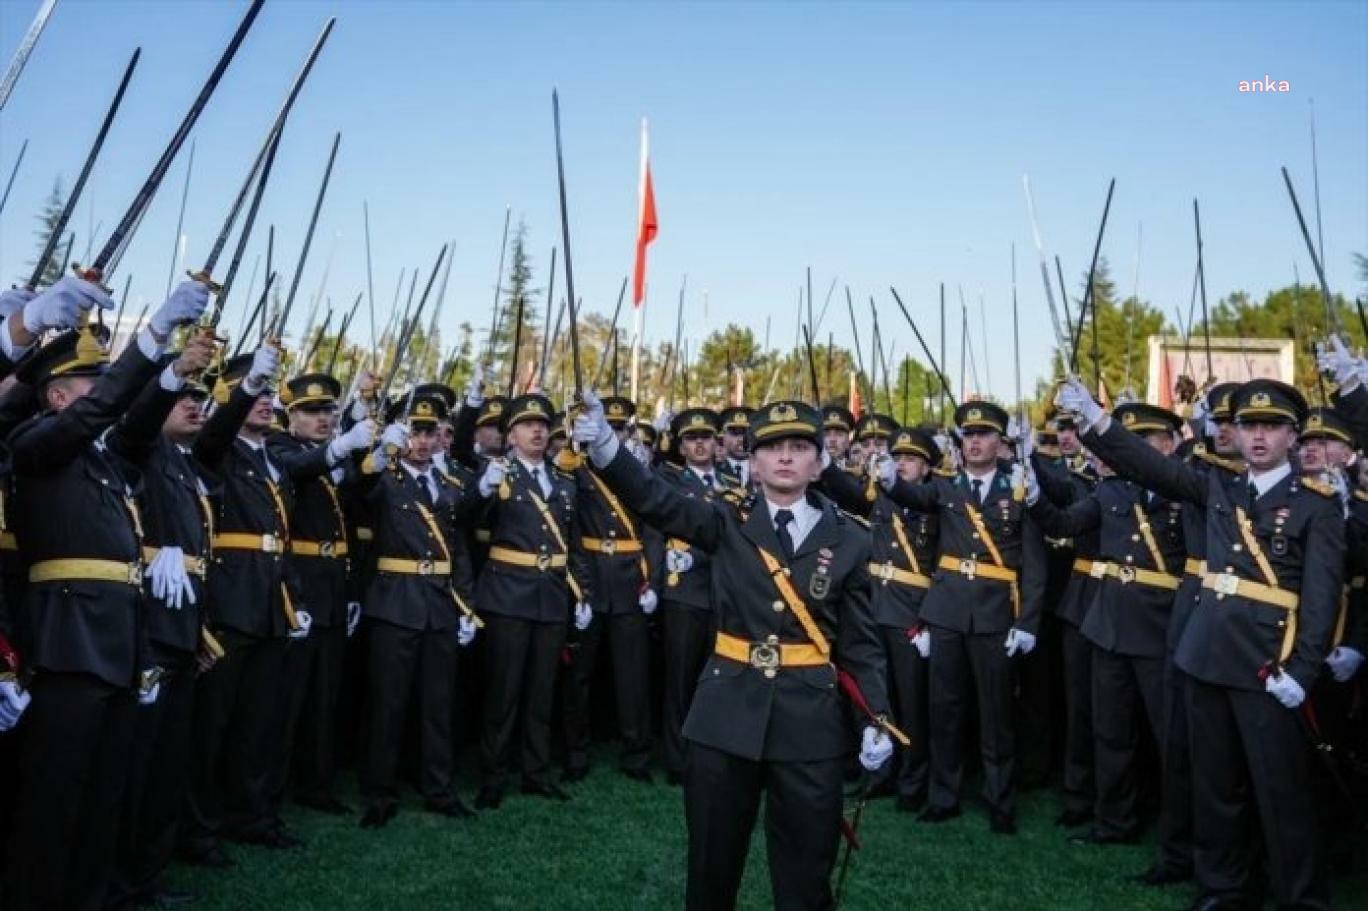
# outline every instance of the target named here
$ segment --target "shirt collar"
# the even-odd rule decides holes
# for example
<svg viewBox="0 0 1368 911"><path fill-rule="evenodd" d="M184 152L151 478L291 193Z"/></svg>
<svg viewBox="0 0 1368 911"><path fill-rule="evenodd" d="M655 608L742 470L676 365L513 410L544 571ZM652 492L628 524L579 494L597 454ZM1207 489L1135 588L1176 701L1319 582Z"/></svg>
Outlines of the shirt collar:
<svg viewBox="0 0 1368 911"><path fill-rule="evenodd" d="M787 509L793 514L795 523L800 527L806 528L820 517L820 510L812 505L806 497L802 497L790 506L782 506L766 499L766 503L772 523L775 519L776 513L782 509Z"/></svg>
<svg viewBox="0 0 1368 911"><path fill-rule="evenodd" d="M546 476L545 465L541 462L531 462L519 455L514 457L529 473L535 470L539 472L542 476Z"/></svg>
<svg viewBox="0 0 1368 911"><path fill-rule="evenodd" d="M1256 475L1253 469L1249 469L1248 474L1249 482L1253 484L1261 497L1290 474L1292 470L1290 462L1284 462L1279 466Z"/></svg>

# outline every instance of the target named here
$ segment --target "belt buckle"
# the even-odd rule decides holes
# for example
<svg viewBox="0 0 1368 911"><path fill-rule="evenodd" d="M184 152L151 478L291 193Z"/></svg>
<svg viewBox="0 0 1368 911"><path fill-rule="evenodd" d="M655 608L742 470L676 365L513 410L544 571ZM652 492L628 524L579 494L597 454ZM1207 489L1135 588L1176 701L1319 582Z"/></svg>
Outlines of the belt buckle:
<svg viewBox="0 0 1368 911"><path fill-rule="evenodd" d="M320 556L330 558L335 556L336 547L335 542L330 541L320 542L319 549Z"/></svg>
<svg viewBox="0 0 1368 911"><path fill-rule="evenodd" d="M1093 579L1100 579L1105 576L1108 564L1102 561L1095 561L1090 565L1089 574Z"/></svg>
<svg viewBox="0 0 1368 911"><path fill-rule="evenodd" d="M1220 573L1215 575L1214 580L1214 587L1219 596L1235 596L1238 592L1239 582L1239 578L1233 574L1229 573Z"/></svg>
<svg viewBox="0 0 1368 911"><path fill-rule="evenodd" d="M141 563L132 563L128 565L128 583L132 586L141 586L143 579L143 567Z"/></svg>
<svg viewBox="0 0 1368 911"><path fill-rule="evenodd" d="M434 574L435 570L435 565L433 559L424 559L418 561L417 566L419 575L426 576L430 576Z"/></svg>
<svg viewBox="0 0 1368 911"><path fill-rule="evenodd" d="M762 643L752 643L749 648L749 662L752 667L762 671L766 677L771 678L775 676L780 665L780 651L778 645L772 641Z"/></svg>
<svg viewBox="0 0 1368 911"><path fill-rule="evenodd" d="M1122 585L1129 584L1135 580L1136 576L1136 572L1135 567L1127 566L1118 566L1118 577Z"/></svg>
<svg viewBox="0 0 1368 911"><path fill-rule="evenodd" d="M973 558L961 558L959 562L959 571L969 579L974 580L977 570L977 560Z"/></svg>
<svg viewBox="0 0 1368 911"><path fill-rule="evenodd" d="M275 553L279 551L280 547L280 542L276 535L272 534L263 534L261 537L261 547L263 551L267 553Z"/></svg>
<svg viewBox="0 0 1368 911"><path fill-rule="evenodd" d="M203 579L207 576L207 562L205 558L201 556L187 557L187 569L191 574L196 575Z"/></svg>
<svg viewBox="0 0 1368 911"><path fill-rule="evenodd" d="M601 540L600 549L603 554L611 556L616 554L617 548L617 540L610 538Z"/></svg>
<svg viewBox="0 0 1368 911"><path fill-rule="evenodd" d="M892 580L895 575L895 568L891 561L887 561L879 567L878 577L885 582Z"/></svg>
<svg viewBox="0 0 1368 911"><path fill-rule="evenodd" d="M536 567L540 572L545 572L551 567L551 556L546 553L539 553L536 559Z"/></svg>

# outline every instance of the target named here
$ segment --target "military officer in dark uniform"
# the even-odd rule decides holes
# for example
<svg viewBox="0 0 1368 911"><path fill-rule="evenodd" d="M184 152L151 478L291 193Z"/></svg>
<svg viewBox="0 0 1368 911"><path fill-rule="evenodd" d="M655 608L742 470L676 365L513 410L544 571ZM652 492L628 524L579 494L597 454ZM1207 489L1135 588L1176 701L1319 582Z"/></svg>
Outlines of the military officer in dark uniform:
<svg viewBox="0 0 1368 911"><path fill-rule="evenodd" d="M569 796L547 777L550 761L550 728L556 676L570 618L582 632L593 619L591 573L580 544L575 476L557 468L545 456L554 408L546 397L530 393L514 399L503 412L508 458L486 460L477 489L486 502L484 522L491 530L489 557L477 581L476 607L486 624L485 639L487 677L480 751L483 783L475 804L480 808L498 808L508 787L513 745L517 741L523 793L563 800Z"/></svg>
<svg viewBox="0 0 1368 911"><path fill-rule="evenodd" d="M348 595L349 533L343 504L359 470L354 457L369 450L375 434L375 421L363 418L339 436L333 437L341 388L336 379L320 372L298 375L285 384L279 396L286 409L289 430L268 436L265 447L273 464L288 475L295 490L290 518L289 564L307 597L311 622L309 636L291 643L286 651L281 706L284 711L282 749L278 751L273 796L278 805L293 778L296 803L335 815L349 812L335 794L336 742L340 690L348 630L354 626L360 605Z"/></svg>
<svg viewBox="0 0 1368 911"><path fill-rule="evenodd" d="M429 811L450 817L468 817L473 813L453 791L454 761L451 727L458 646L468 645L475 637L478 621L470 605L473 581L468 551L457 529L478 502L478 496L433 468L432 454L438 446L437 425L447 414L440 395L414 395L410 406L406 397L393 407L380 446L371 457L371 467L379 469L368 494L376 520L376 574L363 604L369 629L367 756L362 775L362 792L368 804L361 827L383 828L397 812L396 777L406 709L414 692L418 696L420 764L419 785Z"/></svg>
<svg viewBox="0 0 1368 911"><path fill-rule="evenodd" d="M752 410L744 406L732 406L720 411L720 419L722 428L721 449L719 456L719 472L731 485L739 487L746 487L750 484L749 473L748 437L750 420Z"/></svg>
<svg viewBox="0 0 1368 911"><path fill-rule="evenodd" d="M1206 911L1260 906L1260 870L1266 870L1274 900L1283 907L1329 908L1316 808L1311 749L1296 715L1323 666L1337 611L1344 566L1344 510L1332 487L1299 476L1288 456L1308 407L1296 389L1274 380L1255 380L1241 385L1230 397L1240 445L1248 467L1242 474L1200 472L1161 455L1104 414L1081 383L1071 379L1057 396L1061 409L1078 414L1085 444L1125 475L1164 496L1192 503L1206 515L1207 553L1200 603L1193 611L1177 648L1176 663L1187 674L1194 771L1196 876L1203 893L1194 907ZM1254 817L1262 820L1263 861L1247 828Z"/></svg>
<svg viewBox="0 0 1368 911"><path fill-rule="evenodd" d="M855 426L855 418L847 408L839 405L828 405L823 410L823 436L824 448L834 463L843 464L849 455L852 432Z"/></svg>
<svg viewBox="0 0 1368 911"><path fill-rule="evenodd" d="M1045 557L1042 535L1020 499L1019 469L996 459L1000 440L1007 430L1008 414L992 402L963 402L954 415L961 438L962 469L951 477L936 475L930 484L913 484L897 479L893 462L885 457L873 463L893 502L917 512L935 511L940 519L940 553L931 587L921 605L920 620L929 626L931 766L928 805L919 818L937 823L958 816L963 772L962 738L970 692L976 694L985 795L993 833L1015 834L1014 801L1015 726L1013 715L1013 670L1010 658L1033 649L1045 584Z"/></svg>
<svg viewBox="0 0 1368 911"><path fill-rule="evenodd" d="M1089 496L1061 510L1041 495L1032 473L1027 497L1032 514L1046 533L1058 537L1075 537L1096 528L1101 538L1089 572L1099 583L1080 630L1092 645L1092 714L1097 796L1092 829L1075 840L1095 844L1130 843L1139 836L1141 791L1139 753L1146 726L1158 743L1162 737L1165 642L1174 595L1179 586L1185 553L1181 503L1151 493L1133 482L1113 476L1104 477ZM1112 417L1168 458L1173 456L1181 420L1175 413L1143 402L1118 404Z"/></svg>
<svg viewBox="0 0 1368 911"><path fill-rule="evenodd" d="M651 560L639 518L624 505L588 464L575 470L581 546L593 573L594 619L579 635L569 681L563 691L567 756L564 780L571 783L585 778L589 768L591 686L600 649L605 642L612 660L612 680L622 741L621 772L634 780L650 783L650 684L648 671L650 651L648 618L658 607L658 594L651 586ZM620 441L626 442L636 405L621 396L609 396L603 400L606 415Z"/></svg>
<svg viewBox="0 0 1368 911"><path fill-rule="evenodd" d="M862 455L866 460L872 454L887 455L891 439L898 429L898 423L890 416L871 412L860 419L855 426L854 437L860 443Z"/></svg>
<svg viewBox="0 0 1368 911"><path fill-rule="evenodd" d="M683 732L689 743L684 785L689 841L687 908L728 909L734 906L762 793L767 794L766 829L773 900L777 909L827 909L833 904L829 880L837 851L849 733L837 683L837 665L858 683L872 716L863 734L861 760L867 769L877 769L891 757L883 651L869 604L869 543L864 530L809 487L821 471L821 414L801 402L778 402L756 411L750 425L751 468L760 492L743 500L710 502L681 493L676 486L647 471L620 444L594 395L585 395L586 413L575 421L572 437L588 448L593 463L622 501L667 535L684 539L728 569L724 581L714 576L717 632L713 655L704 670Z"/></svg>
<svg viewBox="0 0 1368 911"><path fill-rule="evenodd" d="M151 444L161 430L161 418L149 412L117 439L101 439L150 381L175 389L189 371L207 366L207 357L163 369L160 348L177 325L199 318L208 301L208 289L191 281L178 287L111 368L103 336L93 327L65 332L26 361L17 378L36 391L40 413L16 428L8 437L17 483L13 525L28 572L25 656L31 675L17 785L18 796L6 873L6 906L12 908L101 909L113 874L121 797L127 781L138 702L153 703L158 692L143 629L142 526L134 498ZM48 290L49 301L64 298L82 310L113 305L98 286L69 276Z"/></svg>

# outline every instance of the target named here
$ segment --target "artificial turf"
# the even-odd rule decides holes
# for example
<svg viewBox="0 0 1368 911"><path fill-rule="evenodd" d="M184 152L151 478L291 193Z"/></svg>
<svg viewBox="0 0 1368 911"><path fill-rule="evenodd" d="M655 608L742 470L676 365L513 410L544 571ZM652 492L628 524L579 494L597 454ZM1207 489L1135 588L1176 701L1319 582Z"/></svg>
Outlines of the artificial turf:
<svg viewBox="0 0 1368 911"><path fill-rule="evenodd" d="M426 813L416 795L408 794L397 817L380 832L359 829L357 815L338 818L294 807L286 813L289 826L307 842L303 848L275 851L257 847L228 846L236 865L225 872L173 867L169 883L198 894L194 909L270 909L274 911L368 909L542 909L601 911L680 908L683 904L685 843L682 792L661 782L649 787L618 775L606 757L586 780L569 788L575 799L563 804L512 792L501 808L470 820L452 820ZM850 864L843 909L933 909L939 911L1015 909L1171 911L1185 906L1194 898L1191 885L1151 889L1126 881L1149 863L1151 846L1074 847L1052 822L1058 806L1049 791L1022 796L1017 837L990 835L984 815L970 801L962 818L938 825L921 824L886 800L869 801L859 828L864 847ZM758 824L739 905L747 910L771 907L762 826ZM1368 908L1368 873L1335 881L1337 908Z"/></svg>

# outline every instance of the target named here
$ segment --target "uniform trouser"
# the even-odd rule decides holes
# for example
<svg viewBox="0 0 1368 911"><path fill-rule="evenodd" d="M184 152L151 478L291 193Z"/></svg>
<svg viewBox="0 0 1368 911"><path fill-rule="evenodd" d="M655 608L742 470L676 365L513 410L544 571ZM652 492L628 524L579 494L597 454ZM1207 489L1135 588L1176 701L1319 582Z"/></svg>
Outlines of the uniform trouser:
<svg viewBox="0 0 1368 911"><path fill-rule="evenodd" d="M345 625L322 627L314 625L306 638L292 642L285 661L285 716L283 723L285 749L281 754L274 784L275 804L280 805L293 772L295 793L300 796L318 799L333 797L339 723L338 710L347 640Z"/></svg>
<svg viewBox="0 0 1368 911"><path fill-rule="evenodd" d="M958 805L963 777L963 755L964 727L970 699L977 699L980 749L984 775L984 799L992 810L1008 814L1014 811L1013 775L1015 760L1012 665L1004 650L1005 633L964 634L932 624L929 681L930 693L931 775L929 805L944 809Z"/></svg>
<svg viewBox="0 0 1368 911"><path fill-rule="evenodd" d="M443 803L451 798L454 764L451 730L451 707L455 683L457 642L455 630L410 629L380 620L368 622L370 637L366 758L360 791L371 806L397 801L397 771L406 712L411 696L417 693L420 764L419 791L430 803Z"/></svg>
<svg viewBox="0 0 1368 911"><path fill-rule="evenodd" d="M226 829L242 834L259 831L272 826L270 785L278 751L279 691L288 638L259 639L228 629L216 634L226 653L211 669L197 678L193 726L195 734L192 785L183 841L190 852L208 851Z"/></svg>
<svg viewBox="0 0 1368 911"><path fill-rule="evenodd" d="M893 704L894 716L912 744L897 751L896 762L887 764L886 769L896 774L896 788L899 796L918 801L926 797L929 764L928 733L929 702L928 685L929 660L922 657L908 637L908 629L882 626L881 630L888 664L888 674Z"/></svg>
<svg viewBox="0 0 1368 911"><path fill-rule="evenodd" d="M107 897L113 874L121 802L127 778L138 703L133 689L115 687L89 674L39 672L31 684L31 702L19 727L22 737L17 803L8 858L6 908L15 911L59 908L63 911L99 911Z"/></svg>
<svg viewBox="0 0 1368 911"><path fill-rule="evenodd" d="M1323 807L1321 815L1325 837L1327 860L1333 870L1352 863L1364 838L1363 818L1368 809L1368 802L1364 798L1364 776L1347 768L1344 756L1361 754L1368 727L1364 727L1363 701L1368 694L1362 691L1364 672L1360 672L1346 682L1337 682L1326 667L1307 698L1314 703L1321 737L1334 748L1331 761L1337 762L1344 785L1337 784L1328 773L1322 775L1324 786L1320 795Z"/></svg>
<svg viewBox="0 0 1368 911"><path fill-rule="evenodd" d="M1157 739L1163 728L1163 659L1122 655L1097 647L1092 658L1092 683L1094 746L1096 761L1097 802L1094 813L1096 829L1102 833L1127 836L1134 834L1139 826L1137 807L1139 788L1138 752L1146 725Z"/></svg>
<svg viewBox="0 0 1368 911"><path fill-rule="evenodd" d="M1174 663L1170 654L1165 663L1165 703L1164 732L1161 742L1163 761L1163 774L1160 811L1156 829L1157 865L1163 869L1183 873L1191 871L1193 864L1193 788L1191 747L1186 692L1189 679Z"/></svg>
<svg viewBox="0 0 1368 911"><path fill-rule="evenodd" d="M734 907L763 790L765 797L765 830L773 906L778 911L817 911L834 907L830 881L839 846L844 757L808 762L754 761L692 742L688 744L684 788L688 843L686 906L691 911L728 911Z"/></svg>
<svg viewBox="0 0 1368 911"><path fill-rule="evenodd" d="M196 673L195 656L187 653L163 670L156 703L138 707L131 749L130 768L121 821L114 890L119 900L132 899L150 892L171 861L175 850L180 820L189 791L193 758L193 713Z"/></svg>
<svg viewBox="0 0 1368 911"><path fill-rule="evenodd" d="M1192 739L1194 795L1194 854L1196 878L1204 894L1235 901L1258 899L1260 870L1266 870L1273 897L1280 909L1328 909L1329 891L1322 863L1311 749L1296 714L1261 690L1241 690L1208 684L1189 677L1187 690ZM1263 832L1263 857L1255 839Z"/></svg>
<svg viewBox="0 0 1368 911"><path fill-rule="evenodd" d="M669 772L683 774L686 756L686 743L682 735L682 727L690 708L698 680L713 645L714 621L712 612L669 601L663 601L661 607L663 619L664 653L663 735L665 764Z"/></svg>
<svg viewBox="0 0 1368 911"><path fill-rule="evenodd" d="M644 769L648 764L650 752L650 693L649 670L650 642L647 616L638 610L619 614L596 613L589 627L579 633L579 647L571 669L569 684L565 692L564 711L568 768L582 768L588 765L591 734L590 688L600 647L606 637L611 658L619 727L623 743L621 768L632 770Z"/></svg>
<svg viewBox="0 0 1368 911"><path fill-rule="evenodd" d="M1016 689L1015 710L1017 730L1018 773L1023 784L1029 787L1042 786L1048 782L1053 768L1055 711L1058 691L1060 661L1059 626L1063 625L1053 613L1041 612L1036 645L1030 653L1016 657Z"/></svg>
<svg viewBox="0 0 1368 911"><path fill-rule="evenodd" d="M1092 689L1092 665L1094 646L1074 625L1061 619L1061 642L1063 657L1065 692L1066 730L1063 778L1063 794L1065 809L1071 812L1092 812L1096 799Z"/></svg>
<svg viewBox="0 0 1368 911"><path fill-rule="evenodd" d="M529 621L485 612L484 616L487 680L481 741L481 764L484 784L500 788L505 787L509 766L509 755L521 713L520 766L523 777L541 782L550 763L550 730L557 671L566 634L566 623Z"/></svg>

